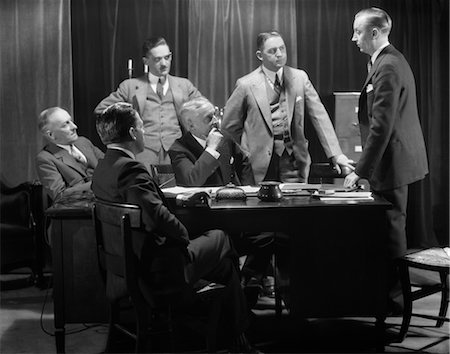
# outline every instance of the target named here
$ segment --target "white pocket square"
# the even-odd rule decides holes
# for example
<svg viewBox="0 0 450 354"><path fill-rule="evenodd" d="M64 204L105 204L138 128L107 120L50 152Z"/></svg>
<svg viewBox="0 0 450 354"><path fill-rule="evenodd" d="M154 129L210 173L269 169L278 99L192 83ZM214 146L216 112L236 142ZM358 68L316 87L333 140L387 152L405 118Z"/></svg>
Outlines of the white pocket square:
<svg viewBox="0 0 450 354"><path fill-rule="evenodd" d="M373 91L373 85L372 84L368 84L366 88L366 93L368 93L372 91Z"/></svg>
<svg viewBox="0 0 450 354"><path fill-rule="evenodd" d="M295 101L296 103L302 100L302 97L301 96L297 96L295 99Z"/></svg>

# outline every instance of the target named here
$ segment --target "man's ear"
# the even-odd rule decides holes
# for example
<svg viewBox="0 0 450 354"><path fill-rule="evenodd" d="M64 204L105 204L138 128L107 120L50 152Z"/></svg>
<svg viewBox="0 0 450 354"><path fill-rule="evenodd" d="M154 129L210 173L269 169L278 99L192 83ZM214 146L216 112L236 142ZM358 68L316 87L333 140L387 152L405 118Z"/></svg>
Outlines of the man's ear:
<svg viewBox="0 0 450 354"><path fill-rule="evenodd" d="M380 33L379 29L375 27L375 28L372 29L372 37L373 39L377 39L379 37Z"/></svg>
<svg viewBox="0 0 450 354"><path fill-rule="evenodd" d="M134 127L130 127L129 130L129 135L131 139L132 140L136 140L135 128Z"/></svg>
<svg viewBox="0 0 450 354"><path fill-rule="evenodd" d="M53 141L54 139L54 135L52 131L51 130L47 130L45 133L45 135L48 139Z"/></svg>
<svg viewBox="0 0 450 354"><path fill-rule="evenodd" d="M257 50L256 53L255 52L257 58L261 61L263 60L261 51L259 50Z"/></svg>

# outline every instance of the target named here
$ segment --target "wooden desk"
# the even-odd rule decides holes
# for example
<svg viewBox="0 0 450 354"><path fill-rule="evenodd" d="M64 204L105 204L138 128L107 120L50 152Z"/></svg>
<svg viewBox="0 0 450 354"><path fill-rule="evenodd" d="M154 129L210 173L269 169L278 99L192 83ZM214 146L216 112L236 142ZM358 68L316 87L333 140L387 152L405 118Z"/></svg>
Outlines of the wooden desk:
<svg viewBox="0 0 450 354"><path fill-rule="evenodd" d="M377 199L373 201L322 201L304 197L285 197L279 202L263 202L255 197L250 197L244 202L213 201L211 208L185 208L172 206L177 217L194 233L213 228L219 228L229 231L276 231L276 250L278 289L292 315L304 318L360 316L375 317L383 321L386 310L386 230L385 211L391 206L387 202Z"/></svg>
<svg viewBox="0 0 450 354"><path fill-rule="evenodd" d="M95 234L91 217L91 208L89 203L79 203L68 206L62 205L47 209L46 214L51 220L51 234L53 266L53 292L55 337L57 352L61 353L65 352L65 323L108 323L108 304L103 283L101 278L97 261L97 254Z"/></svg>
<svg viewBox="0 0 450 354"><path fill-rule="evenodd" d="M385 211L391 205L381 200L367 201L342 201L326 202L303 197L285 197L281 202L263 202L255 197L250 197L244 202L213 201L211 208L190 208L176 207L174 199L169 199L172 210L193 234L212 228L219 228L229 231L276 231L277 287L292 316L303 318L361 316L378 318L379 328L383 328L386 309L386 234ZM98 269L95 241L89 205L76 205L71 207L51 208L46 213L52 220L52 249L54 268L54 293L56 340L58 353L64 351L64 323L103 322L107 316L107 302Z"/></svg>

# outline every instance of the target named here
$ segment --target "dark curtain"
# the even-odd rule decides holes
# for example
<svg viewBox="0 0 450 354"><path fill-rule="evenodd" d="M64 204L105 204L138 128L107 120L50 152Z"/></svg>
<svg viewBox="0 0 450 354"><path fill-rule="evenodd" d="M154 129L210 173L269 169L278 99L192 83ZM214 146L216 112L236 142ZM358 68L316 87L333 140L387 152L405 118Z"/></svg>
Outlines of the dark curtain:
<svg viewBox="0 0 450 354"><path fill-rule="evenodd" d="M389 41L406 56L416 77L419 110L430 162L430 174L425 180L412 185L410 193L409 218L408 229L410 247L448 244L449 187L448 66L448 0L280 0L276 1L260 0L165 0L143 1L80 0L72 2L72 13L74 92L74 111L81 132L100 144L95 131L92 111L99 101L117 87L120 81L127 77L127 59L132 58L135 65L134 76L142 74L140 47L146 36L160 34L168 39L174 54L172 74L188 77L214 103L221 106L232 91L236 79L259 65L254 56L256 33L276 27L284 34L288 46L289 64L306 70L332 118L334 114L333 91L360 91L366 74L365 64L368 60L351 41L353 20L356 11L368 6L379 6L387 10L393 19L393 27ZM307 126L314 161L325 161L322 151Z"/></svg>
<svg viewBox="0 0 450 354"><path fill-rule="evenodd" d="M35 167L35 157L45 143L37 127L38 114L43 110L52 106L60 106L72 113L72 89L70 19L70 0L52 0L46 1L24 0L1 0L0 5L0 39L1 43L0 58L0 166L1 178L7 185L14 186L26 181L31 181L37 178Z"/></svg>
<svg viewBox="0 0 450 354"><path fill-rule="evenodd" d="M97 104L112 91L116 90L119 83L128 77L128 59L133 60L133 77L143 75L142 53L141 48L145 39L151 36L162 36L166 38L173 52L172 68L171 73L180 76L187 77L188 29L188 1L180 0L77 0L71 2L72 18L74 93L74 114L85 122L79 126L79 133L88 137L99 146L102 146L95 129L95 119L93 111Z"/></svg>

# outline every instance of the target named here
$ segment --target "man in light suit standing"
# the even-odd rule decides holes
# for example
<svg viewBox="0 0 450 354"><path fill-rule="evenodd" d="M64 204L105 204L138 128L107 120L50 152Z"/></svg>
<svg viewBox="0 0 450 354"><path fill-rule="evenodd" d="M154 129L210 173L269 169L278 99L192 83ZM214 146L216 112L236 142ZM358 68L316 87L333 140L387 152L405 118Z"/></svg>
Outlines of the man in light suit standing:
<svg viewBox="0 0 450 354"><path fill-rule="evenodd" d="M93 145L91 141L84 137L79 137L77 133L77 127L69 113L64 109L57 107L53 107L45 110L39 115L39 128L42 134L49 143L39 153L36 158L36 165L39 178L44 188L51 199L55 201L64 196L90 192L91 183L91 179L94 169L97 165L98 159L103 158L104 154L100 149Z"/></svg>
<svg viewBox="0 0 450 354"><path fill-rule="evenodd" d="M257 38L257 47L256 56L263 64L249 74L237 80L236 87L226 103L222 127L248 152L256 183L266 180L276 180L286 182L307 182L311 161L308 149L308 141L304 135L305 110L308 114L327 157L331 159L339 173L341 165L353 169L351 162L341 151L334 129L327 113L305 71L286 66L287 54L285 42L278 32L273 31L260 33Z"/></svg>
<svg viewBox="0 0 450 354"><path fill-rule="evenodd" d="M165 39L161 37L154 37L146 40L143 45L143 63L149 67L149 73L138 78L127 79L120 84L117 90L101 101L95 109L95 114L100 114L109 106L118 102L130 102L143 119L145 132L145 150L137 156L137 160L144 163L147 168L153 164L170 164L170 159L168 151L174 141L182 135L182 128L178 118L181 105L188 100L202 95L197 88L187 79L169 75L172 57L172 53Z"/></svg>
<svg viewBox="0 0 450 354"><path fill-rule="evenodd" d="M393 203L393 208L387 212L389 232L388 251L391 259L404 255L407 249L405 228L408 191L408 185L424 178L428 173L428 165L425 145L418 114L414 76L408 63L402 54L390 44L388 38L392 25L391 17L383 10L376 8L368 8L357 13L354 20L352 41L359 47L361 52L370 55L369 71L360 95L358 116L360 125L363 149L362 154L354 172L348 175L344 182L344 186L352 186L361 178L367 178L374 193Z"/></svg>

